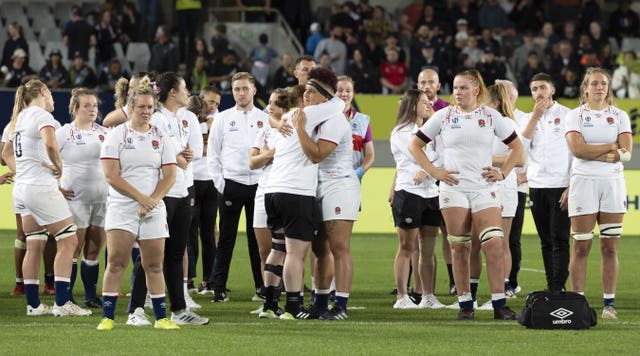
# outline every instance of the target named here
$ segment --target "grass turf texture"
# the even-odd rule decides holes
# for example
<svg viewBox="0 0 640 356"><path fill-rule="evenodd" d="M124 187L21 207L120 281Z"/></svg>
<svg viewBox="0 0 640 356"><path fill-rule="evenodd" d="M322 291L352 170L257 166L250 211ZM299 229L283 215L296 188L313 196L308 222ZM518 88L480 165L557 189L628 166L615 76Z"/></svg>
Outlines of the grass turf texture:
<svg viewBox="0 0 640 356"><path fill-rule="evenodd" d="M636 274L640 267L640 238L625 236L620 243L620 274L616 305L619 315L618 321L601 321L594 329L578 331L527 330L513 321L493 321L491 312L478 311L474 321L456 321L456 310L392 310L394 298L390 293L394 285L392 267L397 241L395 235L355 235L352 240L355 274L349 322L260 320L248 313L261 304L250 301L253 291L244 235L239 236L228 285L230 301L226 303L209 303L210 297L194 295L194 299L203 305L200 314L211 318L210 325L186 327L173 332L126 326L125 308L129 298L119 298L115 329L109 332L95 331L102 312L96 309L93 316L81 318L25 317L25 298L8 296L14 285L13 252L14 231L1 230L0 236L0 333L3 354L45 354L55 350L65 354L182 354L205 353L244 354L404 354L408 352L422 354L493 354L497 353L538 354L560 353L565 354L592 354L635 353L640 342L640 304L636 298L640 283ZM507 304L517 311L521 310L527 292L544 288L544 276L537 237L522 236L523 256L520 280L523 290L517 299L509 299ZM587 297L600 316L602 296L599 278L599 252L596 240L589 263ZM455 300L446 293L448 284L445 265L439 257L437 293L444 304ZM483 273L479 291L479 302L487 301L489 294L486 279ZM78 277L74 294L77 301L83 298L82 284ZM43 301L52 306L54 297L44 297ZM128 281L124 281L122 290L128 292Z"/></svg>

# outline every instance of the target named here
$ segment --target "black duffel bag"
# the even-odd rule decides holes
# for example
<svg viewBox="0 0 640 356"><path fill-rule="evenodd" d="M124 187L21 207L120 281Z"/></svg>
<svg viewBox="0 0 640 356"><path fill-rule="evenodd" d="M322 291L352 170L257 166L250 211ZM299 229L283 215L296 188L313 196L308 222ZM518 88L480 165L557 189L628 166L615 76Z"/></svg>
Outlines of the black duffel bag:
<svg viewBox="0 0 640 356"><path fill-rule="evenodd" d="M594 309L589 306L588 302L584 296L573 292L560 292L539 291L528 294L526 304L518 318L518 322L528 328L537 329L587 329L597 324L597 317Z"/></svg>

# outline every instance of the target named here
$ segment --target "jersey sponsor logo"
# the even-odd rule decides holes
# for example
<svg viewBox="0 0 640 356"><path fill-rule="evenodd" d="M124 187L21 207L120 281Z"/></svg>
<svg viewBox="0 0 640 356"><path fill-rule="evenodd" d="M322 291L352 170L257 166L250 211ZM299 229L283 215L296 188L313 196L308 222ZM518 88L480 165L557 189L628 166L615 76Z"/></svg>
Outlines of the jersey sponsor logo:
<svg viewBox="0 0 640 356"><path fill-rule="evenodd" d="M582 212L583 210L583 208L581 207L576 207L575 210L577 212Z"/></svg>
<svg viewBox="0 0 640 356"><path fill-rule="evenodd" d="M263 128L264 124L262 121L258 120L257 122L257 126L259 129Z"/></svg>
<svg viewBox="0 0 640 356"><path fill-rule="evenodd" d="M408 217L404 219L407 224L409 224L413 222L413 219L409 217Z"/></svg>
<svg viewBox="0 0 640 356"><path fill-rule="evenodd" d="M611 117L607 117L607 119L606 120L609 125L613 125L614 123L614 119Z"/></svg>
<svg viewBox="0 0 640 356"><path fill-rule="evenodd" d="M451 119L452 125L451 123L451 128L461 128L461 126L459 122L459 118L458 117L454 117Z"/></svg>
<svg viewBox="0 0 640 356"><path fill-rule="evenodd" d="M158 150L159 148L159 142L156 140L152 140L152 142L151 143L154 150Z"/></svg>
<svg viewBox="0 0 640 356"><path fill-rule="evenodd" d="M486 125L486 123L484 119L478 119L478 123L479 127L484 128Z"/></svg>
<svg viewBox="0 0 640 356"><path fill-rule="evenodd" d="M238 129L237 125L236 127L236 123L235 121L231 121L229 124L229 131L237 131Z"/></svg>
<svg viewBox="0 0 640 356"><path fill-rule="evenodd" d="M594 127L593 123L591 121L591 117L587 116L587 118L586 116L583 123L583 127Z"/></svg>

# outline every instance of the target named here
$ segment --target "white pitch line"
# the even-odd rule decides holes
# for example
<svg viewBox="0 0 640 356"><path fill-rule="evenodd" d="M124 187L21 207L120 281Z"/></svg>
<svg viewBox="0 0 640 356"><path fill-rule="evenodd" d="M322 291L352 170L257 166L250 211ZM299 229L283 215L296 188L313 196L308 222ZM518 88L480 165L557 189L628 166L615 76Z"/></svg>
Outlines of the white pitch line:
<svg viewBox="0 0 640 356"><path fill-rule="evenodd" d="M523 271L532 272L541 273L545 273L545 271L544 270L529 268L522 268L519 270Z"/></svg>

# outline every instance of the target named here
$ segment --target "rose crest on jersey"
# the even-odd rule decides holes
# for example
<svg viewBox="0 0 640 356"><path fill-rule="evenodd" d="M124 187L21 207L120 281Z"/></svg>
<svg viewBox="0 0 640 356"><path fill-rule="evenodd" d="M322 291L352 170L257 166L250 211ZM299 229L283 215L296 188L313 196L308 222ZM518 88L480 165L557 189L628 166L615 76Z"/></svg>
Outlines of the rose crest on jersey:
<svg viewBox="0 0 640 356"><path fill-rule="evenodd" d="M560 125L561 120L559 119L561 118L556 118L554 119L554 123L557 127L557 125Z"/></svg>
<svg viewBox="0 0 640 356"><path fill-rule="evenodd" d="M98 137L101 143L102 142L104 141L104 135L99 135Z"/></svg>
<svg viewBox="0 0 640 356"><path fill-rule="evenodd" d="M262 121L258 120L257 122L257 126L259 129L263 128L264 125Z"/></svg>
<svg viewBox="0 0 640 356"><path fill-rule="evenodd" d="M339 207L335 207L335 213L336 215L340 215L341 213L341 208Z"/></svg>
<svg viewBox="0 0 640 356"><path fill-rule="evenodd" d="M158 150L159 148L159 142L156 140L152 140L152 142L151 143L154 150Z"/></svg>
<svg viewBox="0 0 640 356"><path fill-rule="evenodd" d="M480 127L484 128L486 125L486 123L484 119L478 119L478 123L479 127Z"/></svg>
<svg viewBox="0 0 640 356"><path fill-rule="evenodd" d="M613 125L614 123L614 119L611 117L607 117L607 119L606 120L609 125Z"/></svg>
<svg viewBox="0 0 640 356"><path fill-rule="evenodd" d="M183 128L187 128L188 126L188 121L186 120L182 120L182 124Z"/></svg>

